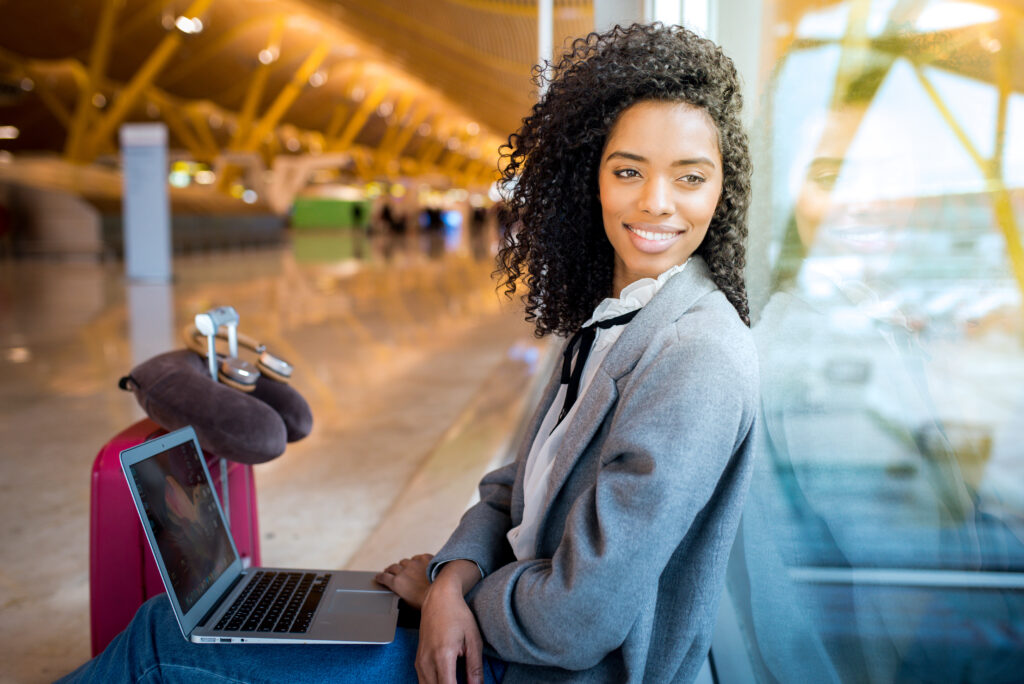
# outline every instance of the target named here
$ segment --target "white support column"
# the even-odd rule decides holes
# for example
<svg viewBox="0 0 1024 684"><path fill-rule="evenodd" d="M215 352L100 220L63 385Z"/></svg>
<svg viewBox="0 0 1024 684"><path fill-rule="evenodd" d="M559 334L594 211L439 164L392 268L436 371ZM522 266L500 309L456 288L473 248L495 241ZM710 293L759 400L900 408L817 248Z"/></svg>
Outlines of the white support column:
<svg viewBox="0 0 1024 684"><path fill-rule="evenodd" d="M659 21L666 25L677 25L683 23L683 7L687 0L647 0L645 14L647 20L652 22Z"/></svg>
<svg viewBox="0 0 1024 684"><path fill-rule="evenodd" d="M755 172L752 182L751 206L748 213L749 235L747 250L746 281L752 318L756 323L770 290L769 248L770 244L770 227L767 219L771 214L772 176L765 171L771 164L769 140L771 133L766 124L768 113L762 110L765 84L760 82L765 70L761 64L763 9L761 0L694 0L709 4L709 24L714 30L708 37L718 42L726 54L732 58L740 75L744 106L742 120L749 137L752 159Z"/></svg>
<svg viewBox="0 0 1024 684"><path fill-rule="evenodd" d="M173 286L169 283L129 281L127 287L128 316L132 367L158 354L169 351L175 347L177 338L174 328Z"/></svg>
<svg viewBox="0 0 1024 684"><path fill-rule="evenodd" d="M635 22L645 22L645 0L594 0L594 11L595 31L606 31L617 24L627 26Z"/></svg>
<svg viewBox="0 0 1024 684"><path fill-rule="evenodd" d="M123 224L126 274L129 280L151 282L170 282L172 276L171 255L170 213L168 194L167 129L163 123L124 124L120 131L123 183Z"/></svg>
<svg viewBox="0 0 1024 684"><path fill-rule="evenodd" d="M707 3L710 33L706 36L719 43L725 53L732 58L740 75L744 105L743 119L746 129L750 131L759 103L760 54L762 34L762 4L760 0L686 0Z"/></svg>
<svg viewBox="0 0 1024 684"><path fill-rule="evenodd" d="M546 69L546 65L551 61L553 52L553 0L538 0L538 63L542 69ZM546 83L541 81L540 96L546 89Z"/></svg>
<svg viewBox="0 0 1024 684"><path fill-rule="evenodd" d="M717 0L681 0L681 19L684 26L709 39L716 40L717 36L717 21L716 12L718 4Z"/></svg>
<svg viewBox="0 0 1024 684"><path fill-rule="evenodd" d="M128 314L133 366L157 354L170 350L174 344L170 213L168 193L167 130L163 124L126 124L120 129L123 181L123 226L127 283Z"/></svg>

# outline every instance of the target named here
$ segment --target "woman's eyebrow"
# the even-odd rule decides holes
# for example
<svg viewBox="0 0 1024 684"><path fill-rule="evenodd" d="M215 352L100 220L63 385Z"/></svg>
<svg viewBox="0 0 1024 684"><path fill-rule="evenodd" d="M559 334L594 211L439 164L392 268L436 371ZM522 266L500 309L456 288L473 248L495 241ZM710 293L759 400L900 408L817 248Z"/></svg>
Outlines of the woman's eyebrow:
<svg viewBox="0 0 1024 684"><path fill-rule="evenodd" d="M633 161L642 162L647 162L648 160L643 156L628 152L622 151L616 151L611 153L606 157L606 161L616 157L618 157Z"/></svg>
<svg viewBox="0 0 1024 684"><path fill-rule="evenodd" d="M677 160L672 162L671 166L681 166L704 165L715 169L715 163L710 159L706 157L698 157L694 158ZM648 159L640 155L624 151L615 151L606 156L606 161L616 157L643 163L648 163Z"/></svg>
<svg viewBox="0 0 1024 684"><path fill-rule="evenodd" d="M696 157L694 158L677 160L672 163L672 166L682 166L703 165L711 168L715 168L715 163L710 159L706 157Z"/></svg>

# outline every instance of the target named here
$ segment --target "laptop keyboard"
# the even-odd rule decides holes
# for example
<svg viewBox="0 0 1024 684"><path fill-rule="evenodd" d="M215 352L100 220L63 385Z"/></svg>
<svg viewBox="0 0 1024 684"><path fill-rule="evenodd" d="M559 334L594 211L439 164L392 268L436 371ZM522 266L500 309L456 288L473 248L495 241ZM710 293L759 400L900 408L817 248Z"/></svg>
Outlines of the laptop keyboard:
<svg viewBox="0 0 1024 684"><path fill-rule="evenodd" d="M214 628L219 631L296 633L307 632L330 579L330 574L319 575L311 573L258 571Z"/></svg>

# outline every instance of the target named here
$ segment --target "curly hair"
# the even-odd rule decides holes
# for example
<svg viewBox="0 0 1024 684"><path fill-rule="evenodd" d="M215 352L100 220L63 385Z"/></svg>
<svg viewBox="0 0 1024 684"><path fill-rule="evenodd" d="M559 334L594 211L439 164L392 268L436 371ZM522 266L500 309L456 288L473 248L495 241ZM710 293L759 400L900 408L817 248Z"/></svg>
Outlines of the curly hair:
<svg viewBox="0 0 1024 684"><path fill-rule="evenodd" d="M749 312L743 274L745 263L746 216L750 198L751 165L747 139L740 122L741 96L737 73L731 60L715 44L683 28L658 24L622 27L576 39L557 64L534 68L534 83L548 82L549 88L501 149L501 186L509 190L499 218L508 229L498 254L498 275L507 295L513 296L521 278L528 291L523 296L527 320L534 323L537 337L550 333L570 335L584 323L598 303L612 293L614 252L604 232L597 183L602 151L615 122L628 107L642 101L681 102L704 110L716 126L723 165L723 191L706 236L696 252L706 260L713 278L748 326Z"/></svg>

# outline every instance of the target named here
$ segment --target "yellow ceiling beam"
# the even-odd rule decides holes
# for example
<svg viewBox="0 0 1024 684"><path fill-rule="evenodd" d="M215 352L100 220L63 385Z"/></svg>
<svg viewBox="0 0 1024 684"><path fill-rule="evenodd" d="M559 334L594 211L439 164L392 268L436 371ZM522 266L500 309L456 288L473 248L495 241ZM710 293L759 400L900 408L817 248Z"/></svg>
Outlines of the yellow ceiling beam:
<svg viewBox="0 0 1024 684"><path fill-rule="evenodd" d="M163 12L166 3L160 0L147 0L138 12L124 21L119 28L119 36L121 40L130 40L131 35L137 31L150 27L155 23L160 23L160 16Z"/></svg>
<svg viewBox="0 0 1024 684"><path fill-rule="evenodd" d="M256 113L258 107L262 99L265 87L273 62L266 64L260 62L253 75L246 93L235 134L232 141L232 147L240 147L248 139ZM278 17L271 30L266 49L271 51L275 51L279 60L280 54L280 47L285 25L284 17Z"/></svg>
<svg viewBox="0 0 1024 684"><path fill-rule="evenodd" d="M220 147L210 127L208 113L201 108L193 106L188 108L186 112L188 118L191 122L202 148L206 151L207 156L211 159L215 158L219 152Z"/></svg>
<svg viewBox="0 0 1024 684"><path fill-rule="evenodd" d="M220 52L232 44L241 36L261 24L272 22L283 24L286 19L285 15L263 14L246 19L220 34L215 38L165 74L162 83L168 85L181 80L187 76L198 67L206 65ZM270 45L279 44L279 39L276 44L271 38Z"/></svg>
<svg viewBox="0 0 1024 684"><path fill-rule="evenodd" d="M358 176L366 182L372 179L374 166L371 162L370 155L366 154L364 150L361 149L357 150L352 150L352 157Z"/></svg>
<svg viewBox="0 0 1024 684"><path fill-rule="evenodd" d="M447 0L448 3L506 17L537 18L538 11L536 2L511 2L507 0ZM587 1L567 2L563 0L553 8L556 19L561 18L560 15L568 11L588 16L593 15L593 3Z"/></svg>
<svg viewBox="0 0 1024 684"><path fill-rule="evenodd" d="M373 90L366 95L346 124L344 129L337 139L329 141L329 151L336 152L345 150L352 144L372 113L379 105L386 95L390 86L390 80L381 78L377 83Z"/></svg>
<svg viewBox="0 0 1024 684"><path fill-rule="evenodd" d="M988 167L989 163L981 154L954 117L952 113L941 98L938 92L924 73L920 65L914 64L914 70L920 83L949 128L977 166L981 169L986 177L990 175Z"/></svg>
<svg viewBox="0 0 1024 684"><path fill-rule="evenodd" d="M407 116L414 101L414 94L407 90L400 95L398 103L395 107L394 115L395 125L388 125L377 147L378 151L384 151L389 150L400 130L403 122Z"/></svg>
<svg viewBox="0 0 1024 684"><path fill-rule="evenodd" d="M446 143L436 140L427 144L416 161L422 166L427 167L436 163L441 155L446 150Z"/></svg>
<svg viewBox="0 0 1024 684"><path fill-rule="evenodd" d="M104 76L115 34L114 29L122 0L104 0L97 28L90 53L88 70L85 86L80 88L73 118L65 144L65 156L73 160L80 158L87 130L97 111L92 101L100 82Z"/></svg>
<svg viewBox="0 0 1024 684"><path fill-rule="evenodd" d="M86 161L94 157L98 150L109 138L122 122L143 92L149 87L168 61L180 47L184 37L183 33L175 29L168 33L146 60L127 85L116 97L112 107L100 120L78 156L78 160ZM196 17L203 14L214 0L194 0L182 15L189 17Z"/></svg>
<svg viewBox="0 0 1024 684"><path fill-rule="evenodd" d="M44 82L36 79L35 91L47 108L61 124L69 132L72 125L72 114L64 104L58 99Z"/></svg>
<svg viewBox="0 0 1024 684"><path fill-rule="evenodd" d="M346 116L349 111L349 107L343 104L339 104L335 106L327 126L324 131L325 149L329 146L331 140L337 138L346 120Z"/></svg>
<svg viewBox="0 0 1024 684"><path fill-rule="evenodd" d="M1012 92L1015 57L1019 40L1024 33L1024 27L1019 24L1015 26L1006 24L999 37L1003 48L999 54L994 57L995 80L998 94L996 125L994 133L992 165L999 173L1003 174L1004 151L1007 123L1009 99Z"/></svg>
<svg viewBox="0 0 1024 684"><path fill-rule="evenodd" d="M431 114L431 109L425 104L421 104L412 114L407 124L401 131L392 144L388 151L392 157L399 157L419 127Z"/></svg>
<svg viewBox="0 0 1024 684"><path fill-rule="evenodd" d="M985 159L977 149L923 71L920 65L915 64L914 69L919 81L951 131L978 167L986 180L988 191L992 198L995 218L1003 234L1012 269L1020 292L1024 295L1024 248L1009 192L999 163L1001 150L994 150L993 159Z"/></svg>
<svg viewBox="0 0 1024 684"><path fill-rule="evenodd" d="M359 62L343 86L342 93L345 102L336 104L324 133L325 144L323 149L327 150L330 146L332 141L338 138L347 119L346 118L351 108L347 103L352 100L355 87L360 83L365 69L365 62Z"/></svg>
<svg viewBox="0 0 1024 684"><path fill-rule="evenodd" d="M479 66L484 66L516 76L522 76L523 63L486 53L458 39L449 32L444 36L443 55L453 62L461 62L467 75L475 75L486 81L480 73ZM442 48L439 44L437 29L424 23L406 11L389 7L382 3L374 2L366 4L367 9L377 14L384 25L399 26L419 35L425 45L429 45L440 53ZM536 9L531 16L536 17ZM464 59L456 58L453 53Z"/></svg>
<svg viewBox="0 0 1024 684"><path fill-rule="evenodd" d="M201 143L190 128L187 122L175 107L162 107L163 119L174 134L185 146L194 159L205 161L211 161L217 154L209 155Z"/></svg>
<svg viewBox="0 0 1024 684"><path fill-rule="evenodd" d="M241 147L242 150L255 150L272 131L306 86L310 77L319 67L330 52L331 44L327 41L321 41L307 57L293 76L291 80L282 90Z"/></svg>
<svg viewBox="0 0 1024 684"><path fill-rule="evenodd" d="M188 123L180 114L180 106L162 93L153 88L149 88L146 92L147 98L159 107L162 118L170 130L195 159L207 161L213 159L216 155L216 151L210 154L195 135Z"/></svg>

